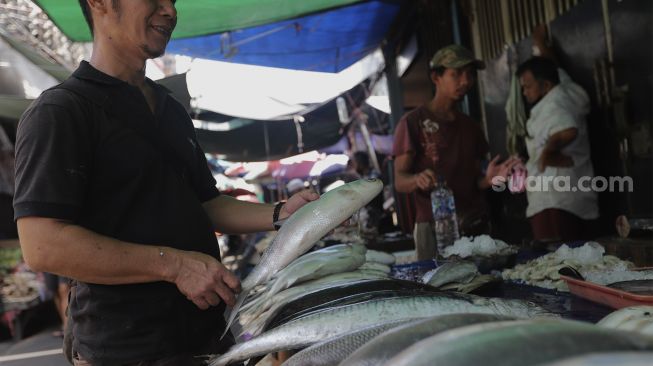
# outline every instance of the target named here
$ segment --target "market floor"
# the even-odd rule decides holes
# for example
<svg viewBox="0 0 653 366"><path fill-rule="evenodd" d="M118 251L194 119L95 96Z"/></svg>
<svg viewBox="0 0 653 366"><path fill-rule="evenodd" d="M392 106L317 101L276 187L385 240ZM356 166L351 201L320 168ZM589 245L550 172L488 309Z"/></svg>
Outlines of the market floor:
<svg viewBox="0 0 653 366"><path fill-rule="evenodd" d="M20 341L11 341L0 342L0 365L5 366L68 366L69 364L63 355L62 350L62 338L52 335L57 328L53 327L42 331L38 333Z"/></svg>

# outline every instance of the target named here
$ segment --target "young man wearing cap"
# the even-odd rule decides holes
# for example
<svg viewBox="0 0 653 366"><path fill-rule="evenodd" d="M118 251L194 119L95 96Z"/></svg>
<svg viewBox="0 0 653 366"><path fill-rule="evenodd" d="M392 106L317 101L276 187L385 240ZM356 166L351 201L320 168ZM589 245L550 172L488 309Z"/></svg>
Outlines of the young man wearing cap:
<svg viewBox="0 0 653 366"><path fill-rule="evenodd" d="M436 89L435 95L430 102L406 114L400 121L396 129L393 150L395 174L395 187L398 192L414 193L416 209L414 236L418 261L436 257L436 243L434 234L430 195L437 181L437 176L442 176L454 194L458 217L463 220L467 217L481 217L486 210L483 191L491 186L493 177L499 176L505 179L519 159L511 158L500 164L498 155L489 163L486 173L482 175L481 164L488 152L488 146L480 126L468 116L460 112L456 107L474 85L477 70L485 68L484 62L474 58L470 51L459 45L451 45L438 50L430 61L430 78Z"/></svg>

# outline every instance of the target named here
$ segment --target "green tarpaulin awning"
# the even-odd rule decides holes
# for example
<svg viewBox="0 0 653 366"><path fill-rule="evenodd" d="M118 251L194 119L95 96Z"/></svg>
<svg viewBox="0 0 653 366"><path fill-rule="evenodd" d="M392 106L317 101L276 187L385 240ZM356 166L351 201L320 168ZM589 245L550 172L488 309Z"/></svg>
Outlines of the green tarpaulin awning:
<svg viewBox="0 0 653 366"><path fill-rule="evenodd" d="M178 0L176 5L178 12L178 24L172 38L185 38L213 34L221 32L271 23L358 2L361 0ZM73 41L91 41L91 35L85 22L77 0L36 0L35 2L44 10L58 27Z"/></svg>

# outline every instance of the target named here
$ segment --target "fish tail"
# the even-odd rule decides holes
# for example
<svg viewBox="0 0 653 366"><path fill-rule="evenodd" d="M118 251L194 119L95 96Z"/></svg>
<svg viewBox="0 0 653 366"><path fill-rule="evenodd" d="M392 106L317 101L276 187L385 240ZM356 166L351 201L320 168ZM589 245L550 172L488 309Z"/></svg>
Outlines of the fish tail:
<svg viewBox="0 0 653 366"><path fill-rule="evenodd" d="M236 299L236 303L229 313L228 320L223 333L220 338L221 341L229 330L239 311L244 302L248 295L250 290L243 289Z"/></svg>

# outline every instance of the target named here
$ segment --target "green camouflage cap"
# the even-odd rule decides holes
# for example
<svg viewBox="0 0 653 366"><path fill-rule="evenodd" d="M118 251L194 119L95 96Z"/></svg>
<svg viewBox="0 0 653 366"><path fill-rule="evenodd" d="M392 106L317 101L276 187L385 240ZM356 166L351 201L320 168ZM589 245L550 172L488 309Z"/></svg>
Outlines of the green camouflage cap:
<svg viewBox="0 0 653 366"><path fill-rule="evenodd" d="M474 58L473 54L466 48L460 45L454 44L440 49L435 54L430 61L429 66L431 69L442 66L448 68L460 68L472 64L478 69L481 70L485 68L485 63L482 61Z"/></svg>

